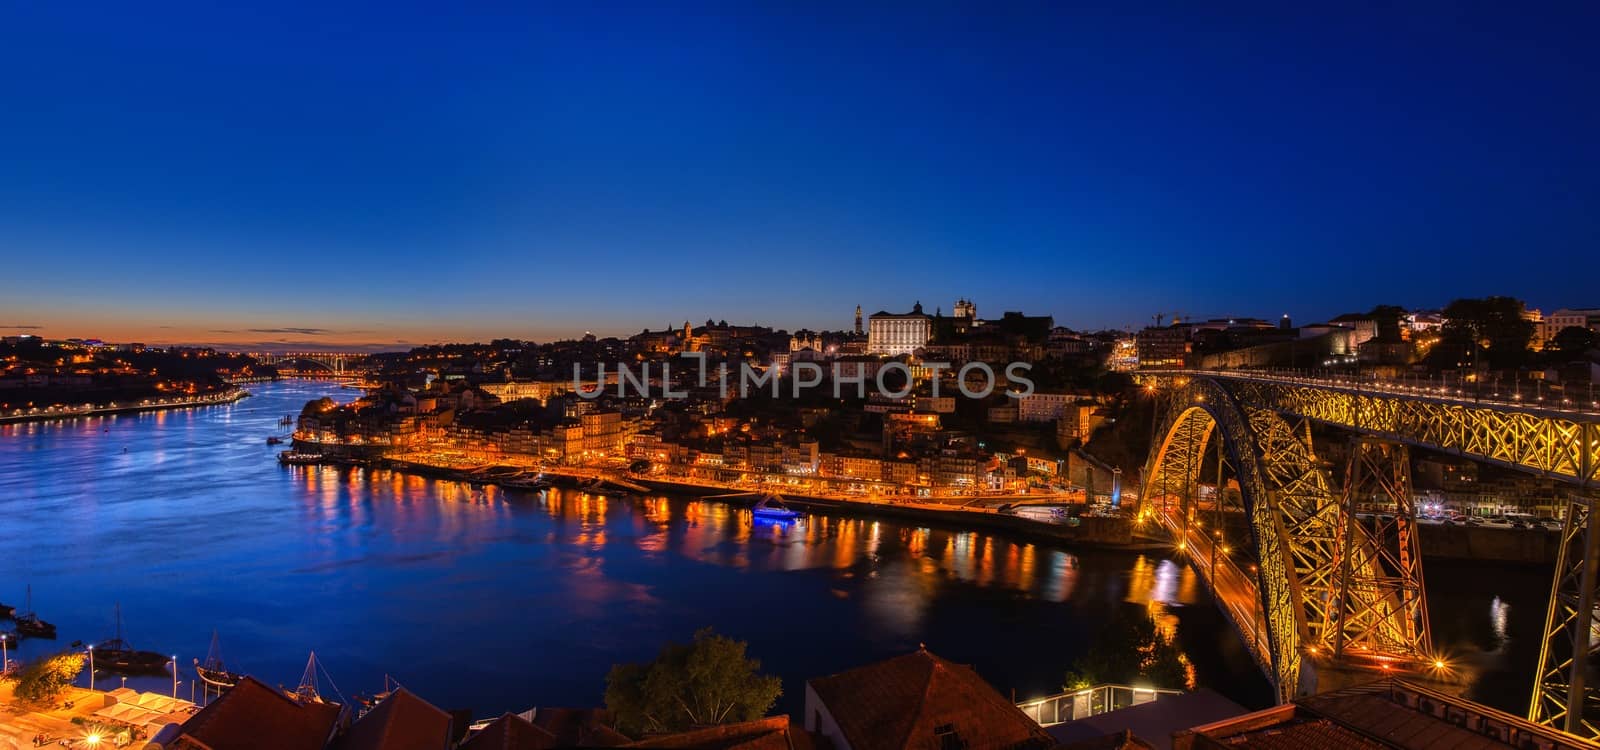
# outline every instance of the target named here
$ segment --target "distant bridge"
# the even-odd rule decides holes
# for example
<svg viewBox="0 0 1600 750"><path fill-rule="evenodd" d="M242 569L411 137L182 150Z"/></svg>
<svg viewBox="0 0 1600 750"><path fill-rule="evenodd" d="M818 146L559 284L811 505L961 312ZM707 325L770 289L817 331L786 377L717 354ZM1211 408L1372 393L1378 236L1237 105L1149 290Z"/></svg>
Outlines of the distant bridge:
<svg viewBox="0 0 1600 750"><path fill-rule="evenodd" d="M364 353L336 352L280 352L278 353L250 353L251 356L261 363L278 367L283 372L311 374L345 375L347 368L364 362L369 355Z"/></svg>
<svg viewBox="0 0 1600 750"><path fill-rule="evenodd" d="M1146 371L1137 376L1168 404L1146 471L1139 516L1164 525L1204 579L1276 689L1280 701L1337 686L1340 675L1402 671L1446 679L1449 666L1435 654L1429 629L1410 478L1409 447L1420 447L1552 478L1573 487L1528 718L1592 737L1600 734L1600 680L1588 666L1600 648L1588 635L1600 626L1595 614L1600 581L1600 531L1589 524L1600 461L1600 415L1591 406L1472 398L1448 389L1274 375L1248 371ZM1336 490L1314 453L1309 426L1312 421L1352 433L1352 446L1342 486ZM1227 540L1227 473L1238 484L1238 509L1247 521L1249 539ZM1365 526L1354 518L1356 502L1385 501L1397 510ZM1199 489L1205 479L1216 480L1209 501Z"/></svg>

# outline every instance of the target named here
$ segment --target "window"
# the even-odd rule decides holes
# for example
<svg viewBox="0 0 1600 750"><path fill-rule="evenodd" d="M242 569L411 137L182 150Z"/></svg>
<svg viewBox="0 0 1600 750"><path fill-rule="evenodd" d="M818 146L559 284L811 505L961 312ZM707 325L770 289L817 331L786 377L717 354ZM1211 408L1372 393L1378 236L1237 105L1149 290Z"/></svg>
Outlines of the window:
<svg viewBox="0 0 1600 750"><path fill-rule="evenodd" d="M934 735L939 744L940 750L965 750L968 746L967 742L963 739L952 723L937 725L934 729Z"/></svg>

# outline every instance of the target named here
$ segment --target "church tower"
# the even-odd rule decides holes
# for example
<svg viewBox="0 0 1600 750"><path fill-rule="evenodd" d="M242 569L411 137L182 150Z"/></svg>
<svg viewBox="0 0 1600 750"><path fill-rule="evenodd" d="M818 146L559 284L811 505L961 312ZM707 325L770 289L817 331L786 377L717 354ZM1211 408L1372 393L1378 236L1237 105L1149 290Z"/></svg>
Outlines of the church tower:
<svg viewBox="0 0 1600 750"><path fill-rule="evenodd" d="M857 304L855 311L855 324L854 329L855 335L860 336L863 332L863 318L861 305Z"/></svg>

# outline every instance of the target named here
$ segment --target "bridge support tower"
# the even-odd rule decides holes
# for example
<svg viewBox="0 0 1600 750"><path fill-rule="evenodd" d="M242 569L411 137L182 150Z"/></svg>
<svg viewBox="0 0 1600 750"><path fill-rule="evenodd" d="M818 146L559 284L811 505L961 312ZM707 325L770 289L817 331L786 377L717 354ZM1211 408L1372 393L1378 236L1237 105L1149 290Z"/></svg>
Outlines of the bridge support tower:
<svg viewBox="0 0 1600 750"><path fill-rule="evenodd" d="M1555 575L1550 594L1533 694L1528 715L1529 720L1588 738L1600 737L1600 691L1592 666L1600 649L1600 618L1596 618L1596 606L1600 598L1600 531L1593 522L1596 500L1589 496L1573 496L1567 504Z"/></svg>

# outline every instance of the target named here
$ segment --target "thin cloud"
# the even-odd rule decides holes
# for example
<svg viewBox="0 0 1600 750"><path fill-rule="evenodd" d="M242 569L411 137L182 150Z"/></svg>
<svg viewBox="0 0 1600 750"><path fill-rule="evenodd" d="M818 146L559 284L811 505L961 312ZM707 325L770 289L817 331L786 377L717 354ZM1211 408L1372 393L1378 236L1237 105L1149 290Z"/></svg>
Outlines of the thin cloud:
<svg viewBox="0 0 1600 750"><path fill-rule="evenodd" d="M331 329L319 328L283 327L285 328L254 328L246 329L247 332L270 334L290 334L306 336L322 336L334 333Z"/></svg>
<svg viewBox="0 0 1600 750"><path fill-rule="evenodd" d="M44 328L40 325L0 325L0 329L7 330L36 330Z"/></svg>

